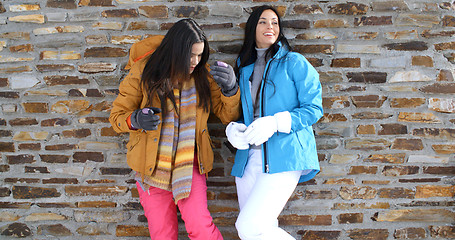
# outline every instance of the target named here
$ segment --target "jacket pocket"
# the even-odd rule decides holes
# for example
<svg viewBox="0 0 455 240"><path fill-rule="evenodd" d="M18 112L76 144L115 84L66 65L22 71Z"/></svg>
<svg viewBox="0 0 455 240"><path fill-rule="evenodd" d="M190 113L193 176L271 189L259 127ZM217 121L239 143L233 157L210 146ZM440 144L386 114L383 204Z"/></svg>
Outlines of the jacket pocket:
<svg viewBox="0 0 455 240"><path fill-rule="evenodd" d="M198 155L200 164L199 168L201 173L207 173L212 170L213 166L213 152L212 147L213 149L213 144L211 140L208 132L207 129L203 129L203 130L200 137L201 140L199 144L198 142L199 148L199 153Z"/></svg>

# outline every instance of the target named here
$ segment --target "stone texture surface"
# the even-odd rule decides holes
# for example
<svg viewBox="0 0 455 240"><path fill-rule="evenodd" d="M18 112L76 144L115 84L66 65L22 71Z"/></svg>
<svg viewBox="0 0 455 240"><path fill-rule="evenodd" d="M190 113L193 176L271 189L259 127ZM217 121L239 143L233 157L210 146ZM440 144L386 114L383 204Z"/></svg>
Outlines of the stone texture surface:
<svg viewBox="0 0 455 240"><path fill-rule="evenodd" d="M210 64L217 59L233 64L240 49L246 20L252 9L263 4L275 5L283 18L284 32L295 51L301 53L318 71L322 87L324 115L313 127L316 136L321 172L311 181L299 184L279 218L280 225L296 239L360 239L454 239L455 113L455 2L446 0L426 0L336 1L332 0L288 1L265 0L243 1L230 0L176 1L130 0L49 0L23 1L5 0L0 2L0 240L20 239L149 239L147 225L134 180L134 172L126 164L126 146L128 135L114 132L108 120L113 101L119 92L117 87L128 72L124 70L131 45L150 36L164 35L177 19L192 17L202 26L210 43ZM225 137L224 126L213 114L208 121L215 154L214 170L208 175L208 204L214 220L226 240L238 238L234 224L239 211L234 180L230 174L234 157ZM179 239L187 239L184 223L179 219Z"/></svg>

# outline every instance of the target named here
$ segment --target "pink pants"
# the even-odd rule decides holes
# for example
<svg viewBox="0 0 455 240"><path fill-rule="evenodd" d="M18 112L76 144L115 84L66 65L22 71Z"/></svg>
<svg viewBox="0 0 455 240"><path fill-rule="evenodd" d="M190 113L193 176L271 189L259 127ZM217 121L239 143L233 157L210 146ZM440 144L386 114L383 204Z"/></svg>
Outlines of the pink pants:
<svg viewBox="0 0 455 240"><path fill-rule="evenodd" d="M213 222L207 207L207 189L205 175L199 174L197 162L197 158L195 156L195 163L193 169L193 174L191 192L188 198L183 199L177 202L183 221L184 220L189 239L200 240L223 240L222 236L220 232ZM177 210L173 198L172 192L160 189L161 188L152 187L145 193L139 183L136 183L139 194L141 204L144 210L146 218L148 219L148 225L151 239L156 240L178 240L178 231Z"/></svg>

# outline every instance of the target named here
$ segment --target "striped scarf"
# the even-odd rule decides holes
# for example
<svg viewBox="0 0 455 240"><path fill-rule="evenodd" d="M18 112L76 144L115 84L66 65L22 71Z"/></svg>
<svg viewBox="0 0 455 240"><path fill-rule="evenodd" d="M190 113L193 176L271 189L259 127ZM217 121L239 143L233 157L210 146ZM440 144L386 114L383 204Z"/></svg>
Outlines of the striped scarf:
<svg viewBox="0 0 455 240"><path fill-rule="evenodd" d="M195 138L197 96L194 79L183 83L182 85L181 96L178 89L174 89L174 94L177 108L176 112L171 100L167 99L167 106L168 110L162 121L161 134L158 150L157 163L156 167L151 176L145 176L144 181L146 189L148 189L147 185L157 187L168 191L172 191L175 203L189 196L191 189L194 156Z"/></svg>

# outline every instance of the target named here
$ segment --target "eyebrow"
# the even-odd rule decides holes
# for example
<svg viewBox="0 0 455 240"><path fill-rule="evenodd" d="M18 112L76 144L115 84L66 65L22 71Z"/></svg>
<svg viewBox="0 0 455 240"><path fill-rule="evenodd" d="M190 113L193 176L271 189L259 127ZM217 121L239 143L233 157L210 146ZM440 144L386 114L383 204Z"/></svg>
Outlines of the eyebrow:
<svg viewBox="0 0 455 240"><path fill-rule="evenodd" d="M273 20L277 20L279 18L274 17L270 18ZM259 18L262 19L266 19L268 18L262 17Z"/></svg>

